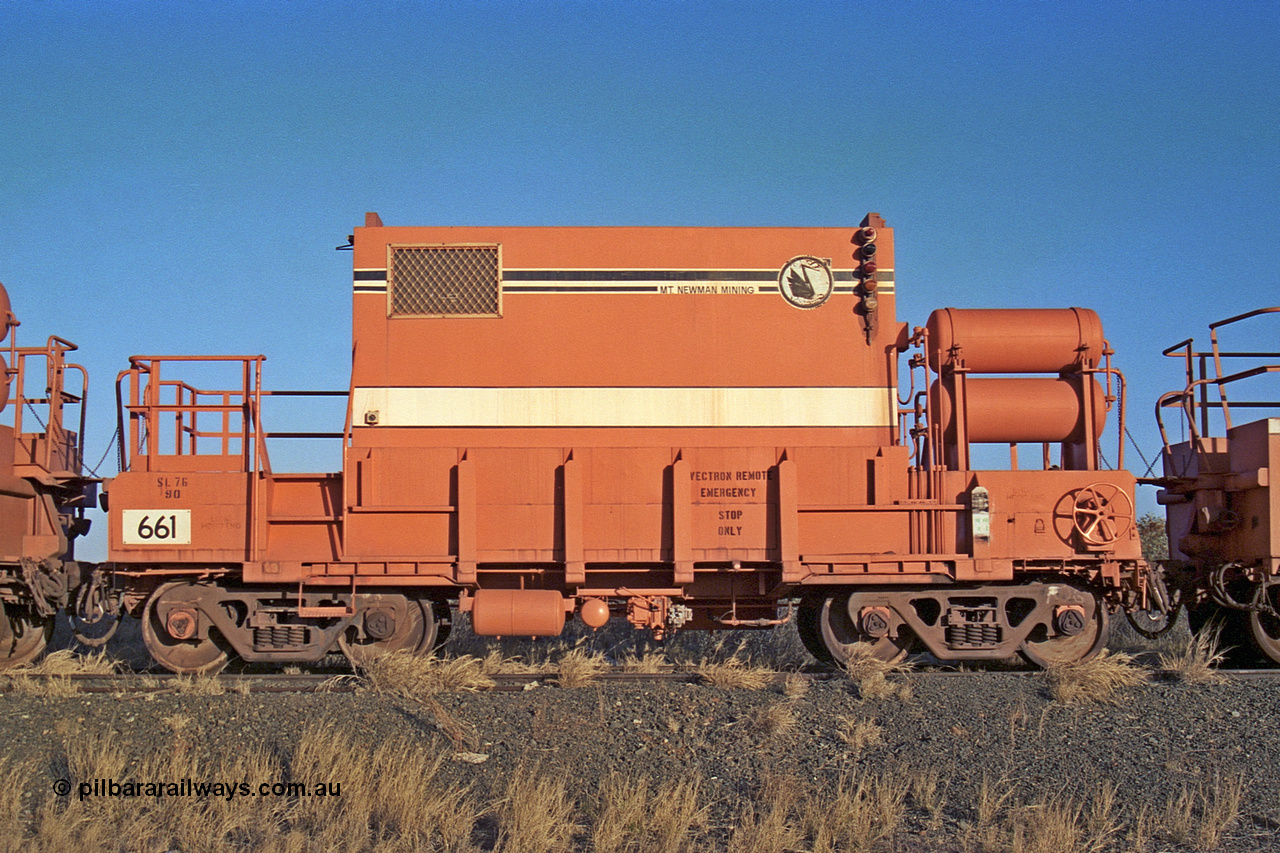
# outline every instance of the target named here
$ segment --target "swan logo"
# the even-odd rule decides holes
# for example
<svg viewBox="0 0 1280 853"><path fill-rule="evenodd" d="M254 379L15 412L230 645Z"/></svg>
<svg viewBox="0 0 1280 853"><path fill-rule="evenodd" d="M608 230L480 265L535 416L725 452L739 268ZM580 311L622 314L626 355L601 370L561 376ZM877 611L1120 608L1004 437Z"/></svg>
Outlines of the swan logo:
<svg viewBox="0 0 1280 853"><path fill-rule="evenodd" d="M805 309L818 307L826 301L833 291L833 276L829 261L810 256L799 256L789 261L779 272L779 289L786 301L796 307Z"/></svg>

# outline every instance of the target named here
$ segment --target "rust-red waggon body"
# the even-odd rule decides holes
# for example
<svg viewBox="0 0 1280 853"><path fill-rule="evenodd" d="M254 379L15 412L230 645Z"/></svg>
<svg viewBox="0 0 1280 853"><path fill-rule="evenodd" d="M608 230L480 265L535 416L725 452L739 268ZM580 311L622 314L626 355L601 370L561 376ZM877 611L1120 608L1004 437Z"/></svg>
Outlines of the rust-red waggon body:
<svg viewBox="0 0 1280 853"><path fill-rule="evenodd" d="M574 613L593 626L620 616L659 635L682 628L768 627L790 617L779 605L791 601L804 642L819 659L838 660L860 641L889 658L917 649L951 661L1023 655L1039 663L1082 658L1102 648L1111 609L1146 606L1146 576L1133 517L1133 475L1099 466L1099 434L1122 386L1093 311L937 311L923 329L896 320L892 231L873 213L857 228L388 228L372 213L354 235L352 377L338 473L286 474L271 470L261 410L263 358L136 357L120 378L124 470L110 484L110 561L156 658L180 672L216 668L231 654L262 661L313 660L340 646L355 659L375 649L431 649L443 639L453 610L468 612L479 634L554 635ZM182 376L210 361L230 369L234 381L213 389L185 383ZM1009 461L996 470L977 470L970 451L979 443L1002 443Z"/></svg>

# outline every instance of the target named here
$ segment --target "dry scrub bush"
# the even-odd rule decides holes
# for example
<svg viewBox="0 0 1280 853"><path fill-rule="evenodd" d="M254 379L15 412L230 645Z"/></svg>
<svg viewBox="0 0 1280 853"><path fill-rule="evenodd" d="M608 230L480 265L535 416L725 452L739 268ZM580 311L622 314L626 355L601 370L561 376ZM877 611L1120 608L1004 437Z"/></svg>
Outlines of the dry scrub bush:
<svg viewBox="0 0 1280 853"><path fill-rule="evenodd" d="M1133 656L1125 653L1110 653L1104 650L1091 660L1053 665L1048 668L1047 676L1053 698L1061 702L1088 702L1117 704L1122 690L1145 682L1148 677L1147 672L1133 663Z"/></svg>
<svg viewBox="0 0 1280 853"><path fill-rule="evenodd" d="M563 688L580 688L594 684L600 675L609 669L609 665L602 654L589 652L581 648L575 648L559 659L557 682Z"/></svg>
<svg viewBox="0 0 1280 853"><path fill-rule="evenodd" d="M668 783L651 795L649 780L628 778L613 774L603 783L591 832L591 849L596 853L681 853L693 849L693 834L706 820L706 809L699 804L701 781L700 777Z"/></svg>
<svg viewBox="0 0 1280 853"><path fill-rule="evenodd" d="M1224 660L1229 650L1221 647L1221 626L1219 625L1193 636L1188 634L1173 650L1159 653L1158 664L1160 668L1169 672L1180 681L1190 684L1219 683L1224 678L1217 670Z"/></svg>

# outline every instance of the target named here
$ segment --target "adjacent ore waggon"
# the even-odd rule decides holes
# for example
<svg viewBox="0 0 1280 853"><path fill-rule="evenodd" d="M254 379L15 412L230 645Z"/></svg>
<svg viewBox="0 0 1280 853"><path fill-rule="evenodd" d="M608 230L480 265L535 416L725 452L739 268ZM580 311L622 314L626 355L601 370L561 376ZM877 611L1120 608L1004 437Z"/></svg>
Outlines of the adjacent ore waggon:
<svg viewBox="0 0 1280 853"><path fill-rule="evenodd" d="M1164 353L1184 362L1184 388L1161 396L1155 409L1164 441L1163 477L1147 481L1162 487L1157 499L1166 508L1169 560L1157 569L1152 587L1170 600L1160 624L1168 624L1185 603L1192 632L1215 636L1235 663L1280 662L1280 488L1280 441L1280 418L1270 417L1240 422L1252 409L1280 410L1274 383L1280 372L1280 352L1239 345L1239 341L1274 340L1280 323L1280 306L1252 311L1210 325L1210 348L1197 351L1192 338L1171 346ZM1166 408L1181 412L1181 441L1172 441L1162 415ZM1237 342L1228 348L1219 339L1220 331Z"/></svg>
<svg viewBox="0 0 1280 853"><path fill-rule="evenodd" d="M1123 391L1097 316L1091 310L941 310L915 330L895 319L893 233L875 213L858 228L388 227L371 213L353 235L353 364L341 439L343 468L337 473L278 473L269 464L264 402L263 357L135 357L119 379L122 472L107 485L113 582L157 661L176 672L211 671L233 656L259 662L310 661L339 649L357 662L383 649L428 652L446 639L454 612L466 613L480 636L553 636L574 616L593 628L619 617L658 636L682 629L767 628L793 617L813 656L838 663L857 642L890 659L918 650L950 661L1023 657L1040 664L1083 659L1102 649L1114 611L1152 608L1134 517L1134 476L1101 465L1099 433ZM211 389L183 377L227 367L234 380ZM979 468L972 455L979 445L999 445L997 471Z"/></svg>
<svg viewBox="0 0 1280 853"><path fill-rule="evenodd" d="M84 404L87 376L83 368L66 360L77 346L53 335L40 347L20 347L17 342L19 322L11 311L8 293L0 285L0 373L0 410L9 408L11 424L0 424L0 597L5 611L0 619L0 667L32 661L43 652L53 631L55 615L79 596L80 608L100 619L108 615L101 573L74 560L74 540L90 528L84 511L95 503L97 481L82 475Z"/></svg>

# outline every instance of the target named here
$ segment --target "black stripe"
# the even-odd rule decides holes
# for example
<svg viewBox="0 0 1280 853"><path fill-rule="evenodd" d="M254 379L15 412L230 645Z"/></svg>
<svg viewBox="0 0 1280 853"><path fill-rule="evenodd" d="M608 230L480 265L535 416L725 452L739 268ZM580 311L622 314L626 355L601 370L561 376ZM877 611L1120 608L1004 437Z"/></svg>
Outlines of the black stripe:
<svg viewBox="0 0 1280 853"><path fill-rule="evenodd" d="M726 281L777 281L777 271L699 270L503 270L503 281Z"/></svg>
<svg viewBox="0 0 1280 853"><path fill-rule="evenodd" d="M640 285L628 286L623 285L592 287L581 287L546 285L518 285L512 286L503 284L503 293L538 292L594 293L605 292L657 293L659 288L655 285L647 286Z"/></svg>
<svg viewBox="0 0 1280 853"><path fill-rule="evenodd" d="M354 281L385 281L387 278L387 270L383 269L379 270L358 270L354 271Z"/></svg>
<svg viewBox="0 0 1280 853"><path fill-rule="evenodd" d="M374 286L362 286L358 285L353 287L353 291L359 293L386 293L388 289L384 286L380 287Z"/></svg>

